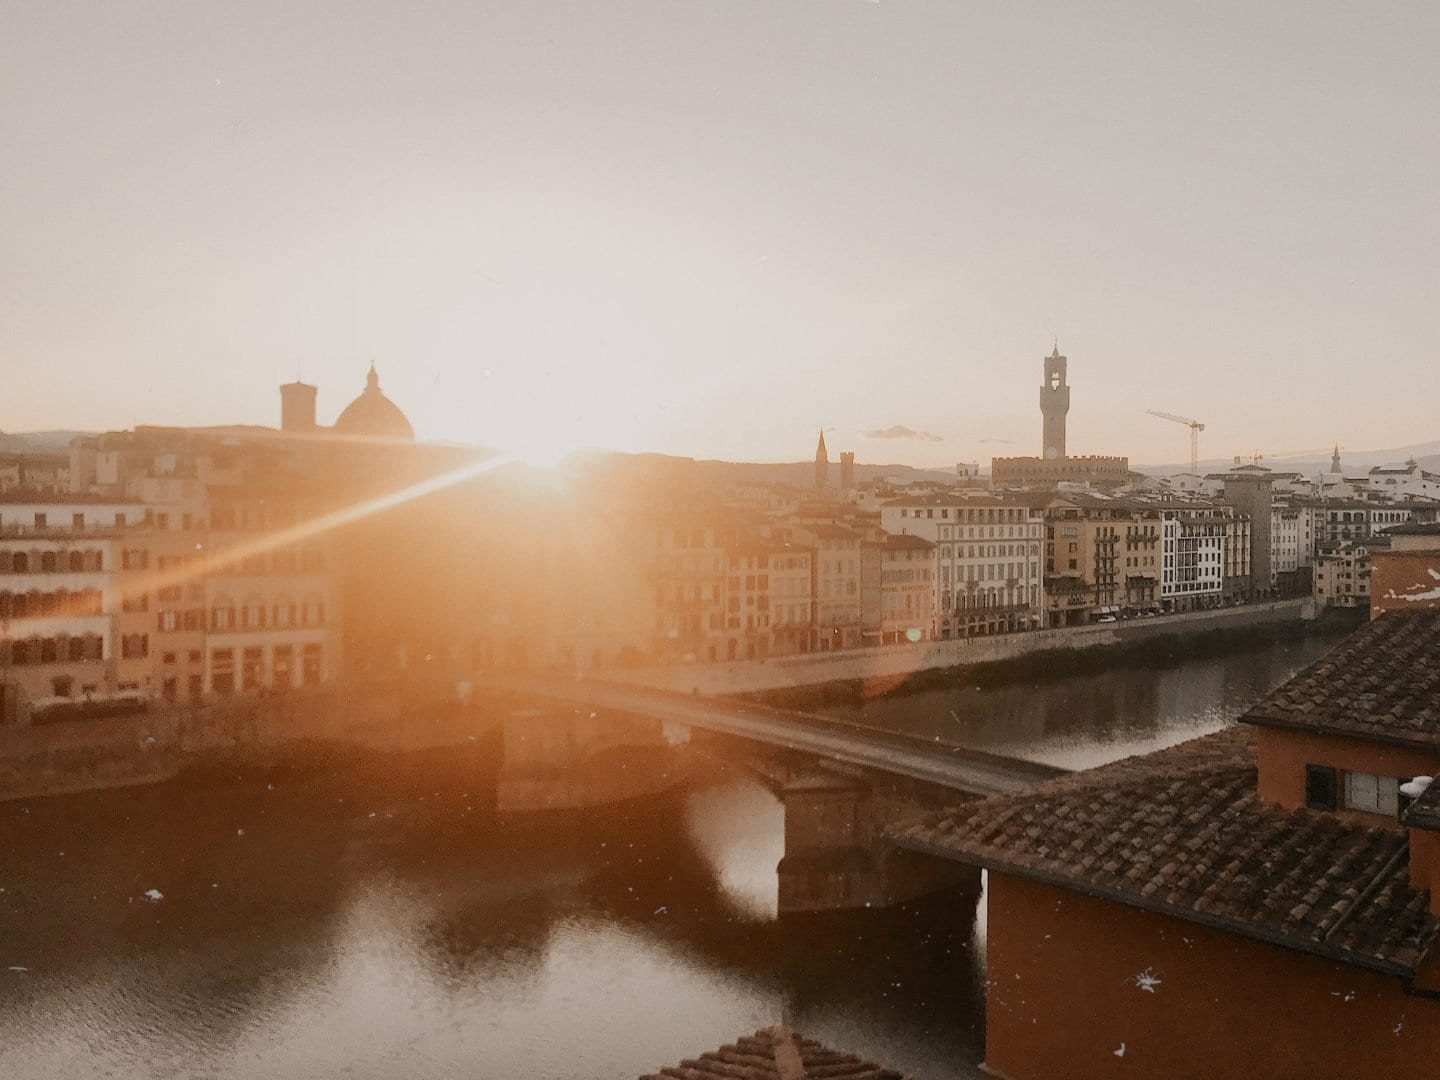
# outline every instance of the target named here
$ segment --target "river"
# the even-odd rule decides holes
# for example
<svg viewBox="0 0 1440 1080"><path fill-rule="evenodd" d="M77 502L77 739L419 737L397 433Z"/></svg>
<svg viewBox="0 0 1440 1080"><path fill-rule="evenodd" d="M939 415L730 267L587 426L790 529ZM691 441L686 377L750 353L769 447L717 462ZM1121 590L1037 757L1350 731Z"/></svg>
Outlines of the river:
<svg viewBox="0 0 1440 1080"><path fill-rule="evenodd" d="M10 1080L68 1077L305 1080L312 1078L633 1078L778 1021L926 1080L972 1078L983 1053L983 921L977 924L973 895L938 895L910 909L777 918L774 867L782 852L782 807L756 782L725 773L668 796L593 813L503 816L494 811L494 757L476 748L392 758L354 754L187 773L165 784L0 805L0 1077ZM1160 669L1125 668L1020 687L957 687L889 697L836 713L986 749L1079 768L1213 730L1335 642L1313 638Z"/></svg>

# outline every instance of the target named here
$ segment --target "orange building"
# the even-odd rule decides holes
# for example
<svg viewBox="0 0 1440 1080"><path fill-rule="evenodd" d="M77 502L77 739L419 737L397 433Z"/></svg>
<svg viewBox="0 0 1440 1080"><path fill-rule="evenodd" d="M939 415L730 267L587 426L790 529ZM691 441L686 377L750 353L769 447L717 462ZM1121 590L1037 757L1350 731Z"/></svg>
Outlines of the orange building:
<svg viewBox="0 0 1440 1080"><path fill-rule="evenodd" d="M1440 612L1385 613L1270 695L1229 729L1184 744L1052 781L1019 795L985 800L902 825L891 835L901 847L980 865L988 870L987 1071L1000 1077L1342 1077L1398 1074L1424 1068L1440 1048L1440 784L1420 792L1413 779L1440 773Z"/></svg>
<svg viewBox="0 0 1440 1080"><path fill-rule="evenodd" d="M1389 548L1378 548L1371 552L1370 603L1372 619L1387 610L1422 610L1440 608L1440 524L1406 524L1389 529L1384 534L1390 541Z"/></svg>

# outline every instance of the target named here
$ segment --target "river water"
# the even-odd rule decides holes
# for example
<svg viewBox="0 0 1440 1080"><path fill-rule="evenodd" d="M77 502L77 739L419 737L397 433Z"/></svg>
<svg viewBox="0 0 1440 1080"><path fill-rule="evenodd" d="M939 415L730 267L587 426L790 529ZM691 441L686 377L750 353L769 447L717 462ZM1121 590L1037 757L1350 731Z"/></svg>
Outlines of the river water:
<svg viewBox="0 0 1440 1080"><path fill-rule="evenodd" d="M972 1077L983 1054L983 933L971 894L938 895L910 909L777 919L775 866L782 852L782 807L761 785L722 773L682 792L593 813L503 816L494 811L495 747L478 741L472 749L389 758L355 755L189 773L168 784L0 805L0 1078L53 1078L518 1078L632 1078L783 1019L810 1035L930 1080ZM926 735L1070 766L1090 765L1213 730L1334 642L1317 638L1159 670L1121 669L1022 687L935 689L836 712Z"/></svg>

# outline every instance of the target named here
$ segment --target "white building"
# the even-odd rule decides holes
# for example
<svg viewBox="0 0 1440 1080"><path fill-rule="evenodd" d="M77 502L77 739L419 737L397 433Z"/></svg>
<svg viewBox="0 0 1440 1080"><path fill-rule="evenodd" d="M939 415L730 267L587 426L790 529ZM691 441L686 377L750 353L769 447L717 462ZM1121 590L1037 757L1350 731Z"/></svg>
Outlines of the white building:
<svg viewBox="0 0 1440 1080"><path fill-rule="evenodd" d="M1373 545L1367 541L1352 541L1343 543L1318 555L1315 560L1312 593L1316 607L1369 608L1370 549Z"/></svg>
<svg viewBox="0 0 1440 1080"><path fill-rule="evenodd" d="M881 527L889 534L918 536L936 544L935 612L939 639L1040 629L1044 624L1043 577L1041 551L1044 529L1043 509L992 496L941 496L895 498L881 507Z"/></svg>
<svg viewBox="0 0 1440 1080"><path fill-rule="evenodd" d="M1365 479L1366 489L1369 494L1379 494L1395 499L1418 498L1440 498L1440 475L1423 470L1415 459L1399 464L1389 464L1372 468Z"/></svg>
<svg viewBox="0 0 1440 1080"><path fill-rule="evenodd" d="M1162 527L1161 602L1167 610L1182 611L1215 605L1222 596L1225 573L1225 523L1221 520L1196 516L1168 509L1164 514Z"/></svg>
<svg viewBox="0 0 1440 1080"><path fill-rule="evenodd" d="M1298 508L1278 503L1271 506L1271 582L1272 588L1278 581L1281 574L1294 574L1301 564L1300 557L1302 542L1302 515Z"/></svg>

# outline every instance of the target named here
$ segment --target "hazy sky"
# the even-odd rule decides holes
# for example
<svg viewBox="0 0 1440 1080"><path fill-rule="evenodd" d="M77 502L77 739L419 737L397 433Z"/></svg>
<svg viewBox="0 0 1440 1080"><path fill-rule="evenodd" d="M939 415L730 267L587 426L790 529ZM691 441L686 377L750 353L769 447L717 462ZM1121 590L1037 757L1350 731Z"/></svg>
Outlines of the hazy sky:
<svg viewBox="0 0 1440 1080"><path fill-rule="evenodd" d="M360 390L369 358L422 437L521 447L545 441L749 459L808 458L819 425L863 460L932 464L1038 450L1040 359L1057 335L1071 369L1070 451L1128 453L1138 462L1184 460L1188 432L1143 414L1149 406L1203 419L1202 454L1396 445L1437 438L1440 193L1440 4L970 4L955 0L466 0L462 3L0 3L0 430L124 427L139 423L277 422L277 384L298 374L319 385L322 423ZM942 441L862 436L893 426L934 434Z"/></svg>

